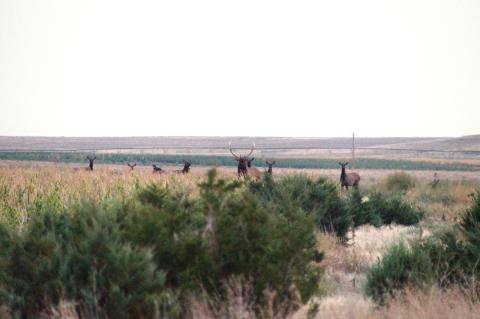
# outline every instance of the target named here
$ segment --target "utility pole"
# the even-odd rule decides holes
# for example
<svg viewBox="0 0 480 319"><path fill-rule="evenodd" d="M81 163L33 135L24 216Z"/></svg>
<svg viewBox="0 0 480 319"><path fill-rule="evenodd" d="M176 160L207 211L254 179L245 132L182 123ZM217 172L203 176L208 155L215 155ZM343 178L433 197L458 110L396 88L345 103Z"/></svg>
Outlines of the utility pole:
<svg viewBox="0 0 480 319"><path fill-rule="evenodd" d="M355 134L353 131L352 136L352 162L350 166L353 170L354 167L355 157Z"/></svg>

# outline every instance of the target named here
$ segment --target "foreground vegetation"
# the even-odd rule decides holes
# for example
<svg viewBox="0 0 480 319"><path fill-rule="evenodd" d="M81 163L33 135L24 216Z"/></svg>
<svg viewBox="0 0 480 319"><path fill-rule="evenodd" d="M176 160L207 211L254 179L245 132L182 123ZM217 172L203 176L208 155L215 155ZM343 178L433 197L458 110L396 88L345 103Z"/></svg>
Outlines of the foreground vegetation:
<svg viewBox="0 0 480 319"><path fill-rule="evenodd" d="M471 285L478 272L478 197L468 197L475 185L465 182L438 181L434 184L397 174L359 190L341 192L337 184L323 177L313 178L297 175L273 179L269 174L259 181L239 181L210 170L207 176L193 175L156 175L146 171L100 169L93 172L63 168L46 167L42 168L0 168L0 304L14 317L59 317L67 308L77 316L102 318L159 317L234 317L240 313L247 317L280 318L302 312L306 303L311 317L324 317L327 312L322 303L314 302L326 294L343 293L346 279L335 279L335 271L355 275L349 285L363 289L378 302L392 306L399 302L398 291L406 288L439 290L439 299L451 294L442 292L444 287L457 287L456 298ZM403 232L420 223L435 235L429 236L416 235L403 244L388 246L389 241L363 232L371 227L390 237L400 226ZM384 246L385 255L364 243L370 240ZM454 220L450 214L464 216L457 228L448 226ZM373 306L368 306L369 317L382 317ZM463 306L476 307L475 301L467 301ZM414 290L410 295L417 296L427 293Z"/></svg>

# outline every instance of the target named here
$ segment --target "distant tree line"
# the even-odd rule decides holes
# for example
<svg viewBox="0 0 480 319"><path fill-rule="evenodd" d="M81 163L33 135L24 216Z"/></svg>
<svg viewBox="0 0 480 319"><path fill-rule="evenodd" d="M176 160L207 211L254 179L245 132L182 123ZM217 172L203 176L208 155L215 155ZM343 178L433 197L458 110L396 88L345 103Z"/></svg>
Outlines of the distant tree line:
<svg viewBox="0 0 480 319"><path fill-rule="evenodd" d="M135 162L141 165L150 165L153 163L168 165L181 165L183 160L191 161L194 166L236 166L237 164L234 158L230 156L196 155L175 155L153 154L104 154L98 153L97 156L98 163L111 164L126 164L129 162ZM423 161L372 159L360 158L355 160L355 168L362 169L386 169L409 170L428 170L451 171L474 171L480 169L480 165L467 164L461 163L439 163ZM30 161L44 161L64 163L84 163L88 154L76 152L0 152L0 160L7 160ZM312 169L338 169L338 159L312 159L282 158L277 160L277 166L285 168ZM263 160L257 159L254 163L260 167L266 166Z"/></svg>

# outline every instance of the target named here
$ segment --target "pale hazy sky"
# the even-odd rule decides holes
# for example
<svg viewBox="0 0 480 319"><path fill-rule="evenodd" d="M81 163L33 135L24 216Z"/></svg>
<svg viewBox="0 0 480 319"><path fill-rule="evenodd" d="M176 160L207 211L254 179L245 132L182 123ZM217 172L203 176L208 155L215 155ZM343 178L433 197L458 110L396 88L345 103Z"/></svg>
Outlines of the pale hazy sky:
<svg viewBox="0 0 480 319"><path fill-rule="evenodd" d="M480 133L480 1L442 0L261 1L213 1L27 0L0 0L0 135L100 136L186 135L337 136L349 136L353 130L359 136L455 136Z"/></svg>

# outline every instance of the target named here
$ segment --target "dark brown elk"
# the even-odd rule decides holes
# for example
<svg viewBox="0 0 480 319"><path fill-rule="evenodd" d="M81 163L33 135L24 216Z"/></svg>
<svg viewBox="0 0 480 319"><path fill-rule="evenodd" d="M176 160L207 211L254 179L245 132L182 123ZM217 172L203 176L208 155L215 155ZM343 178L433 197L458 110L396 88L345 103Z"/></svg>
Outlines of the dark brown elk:
<svg viewBox="0 0 480 319"><path fill-rule="evenodd" d="M344 187L348 190L348 187L352 186L353 187L358 187L360 181L360 177L359 174L354 172L346 173L345 168L348 164L348 162L343 163L339 162L339 164L342 167L340 176L341 188L343 191Z"/></svg>
<svg viewBox="0 0 480 319"><path fill-rule="evenodd" d="M253 142L250 152L246 155L238 155L234 153L231 146L231 141L229 144L229 149L231 153L234 157L235 159L238 163L237 169L238 177L243 176L245 177L248 176L248 164L249 156L253 153L255 146Z"/></svg>
<svg viewBox="0 0 480 319"><path fill-rule="evenodd" d="M268 174L272 174L273 172L273 167L276 163L276 161L271 161L267 160L266 163L268 166L267 174L268 172Z"/></svg>
<svg viewBox="0 0 480 319"><path fill-rule="evenodd" d="M191 164L191 162L184 160L183 159L184 166L182 170L176 170L175 173L182 174L187 174L189 172Z"/></svg>
<svg viewBox="0 0 480 319"><path fill-rule="evenodd" d="M128 166L131 170L135 170L134 169L136 165L136 163L130 164L132 163L127 163Z"/></svg>
<svg viewBox="0 0 480 319"><path fill-rule="evenodd" d="M92 157L91 156L87 156L87 158L89 161L89 168L92 172L93 171L94 161L96 160L96 156Z"/></svg>
<svg viewBox="0 0 480 319"><path fill-rule="evenodd" d="M153 172L156 173L162 173L164 172L161 167L160 167L155 164L152 165L153 169Z"/></svg>

